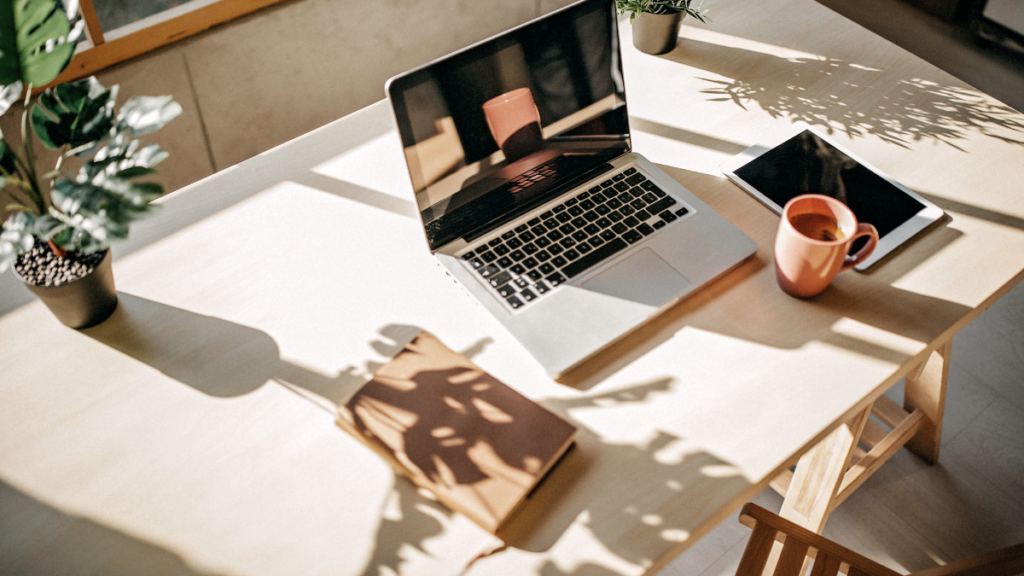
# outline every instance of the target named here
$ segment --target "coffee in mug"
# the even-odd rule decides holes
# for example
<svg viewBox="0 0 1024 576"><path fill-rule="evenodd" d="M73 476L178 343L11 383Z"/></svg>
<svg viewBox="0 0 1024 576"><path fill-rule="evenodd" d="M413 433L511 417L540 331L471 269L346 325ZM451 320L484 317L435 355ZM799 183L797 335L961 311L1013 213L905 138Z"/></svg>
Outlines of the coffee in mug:
<svg viewBox="0 0 1024 576"><path fill-rule="evenodd" d="M858 223L854 214L845 204L829 196L809 194L795 197L788 202L784 208L775 243L775 265L778 284L788 294L803 298L813 297L823 292L839 272L850 269L868 258L877 245L879 236L872 224ZM862 237L868 237L868 243L854 255L847 254L853 242Z"/></svg>
<svg viewBox="0 0 1024 576"><path fill-rule="evenodd" d="M790 221L794 228L803 235L813 239L829 242L846 239L846 235L835 219L827 215L815 213L796 214Z"/></svg>

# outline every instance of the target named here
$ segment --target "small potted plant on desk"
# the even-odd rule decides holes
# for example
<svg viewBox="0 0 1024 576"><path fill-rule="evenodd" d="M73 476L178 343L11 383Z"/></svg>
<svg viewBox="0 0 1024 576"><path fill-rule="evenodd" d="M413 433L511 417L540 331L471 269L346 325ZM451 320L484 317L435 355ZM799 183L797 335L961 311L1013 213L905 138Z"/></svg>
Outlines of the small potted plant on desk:
<svg viewBox="0 0 1024 576"><path fill-rule="evenodd" d="M182 108L169 97L132 97L115 113L116 86L107 89L92 77L46 89L33 103L33 87L51 83L69 64L82 28L76 17L78 1L18 0L0 3L0 116L24 95L20 143L0 134L0 187L14 202L0 208L9 215L0 227L0 273L13 266L17 275L50 309L61 322L76 329L99 324L113 313L117 303L110 263L110 242L126 238L130 222L153 211L150 202L164 193L161 184L136 180L155 172L152 167L168 156L157 144L144 145L135 137L157 130L180 113ZM33 147L35 139L59 154L53 171L41 172Z"/></svg>
<svg viewBox="0 0 1024 576"><path fill-rule="evenodd" d="M629 13L632 26L634 47L645 53L655 55L664 54L673 50L676 44L683 17L688 14L706 24L710 21L706 11L700 11L702 0L698 0L694 7L694 0L616 0L616 7L620 13Z"/></svg>

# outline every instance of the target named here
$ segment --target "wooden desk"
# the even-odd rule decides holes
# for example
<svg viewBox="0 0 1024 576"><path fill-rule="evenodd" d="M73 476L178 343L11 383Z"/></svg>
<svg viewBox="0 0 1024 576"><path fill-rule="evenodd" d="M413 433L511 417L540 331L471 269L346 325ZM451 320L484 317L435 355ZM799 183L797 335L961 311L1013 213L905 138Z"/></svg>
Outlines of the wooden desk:
<svg viewBox="0 0 1024 576"><path fill-rule="evenodd" d="M0 572L50 575L72 565L78 573L270 575L321 574L454 574L499 542L421 495L333 423L336 405L418 329L427 329L495 375L576 423L579 441L505 535L511 546L475 562L469 574L637 574L654 572L857 415L900 378L911 374L960 329L1024 276L1024 197L1021 193L1024 117L809 0L764 3L736 0L716 5L713 27L686 26L678 50L661 59L637 54L623 27L624 60L637 147L756 240L761 248L754 260L666 314L566 385L552 382L515 341L452 283L426 252L386 106L380 103L167 197L161 215L137 226L130 241L116 250L115 272L122 303L109 322L83 332L63 329L37 301L0 316ZM833 127L835 138L949 212L950 220L868 274L844 273L825 294L809 302L787 297L775 285L771 262L776 216L716 173L719 161L786 128L796 118Z"/></svg>

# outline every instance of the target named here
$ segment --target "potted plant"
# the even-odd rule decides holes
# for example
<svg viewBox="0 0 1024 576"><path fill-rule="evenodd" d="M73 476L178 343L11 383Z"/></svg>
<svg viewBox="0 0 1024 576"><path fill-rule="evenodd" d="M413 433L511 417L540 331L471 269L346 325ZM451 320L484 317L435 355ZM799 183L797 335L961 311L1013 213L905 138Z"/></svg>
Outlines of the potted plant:
<svg viewBox="0 0 1024 576"><path fill-rule="evenodd" d="M645 53L656 55L672 51L676 44L683 17L688 14L706 24L710 21L706 11L700 11L702 0L698 0L695 7L693 0L615 0L619 13L629 13L632 26L634 47Z"/></svg>
<svg viewBox="0 0 1024 576"><path fill-rule="evenodd" d="M154 211L149 202L164 194L161 184L137 180L155 172L153 167L168 156L157 144L142 144L137 137L155 131L181 113L181 107L169 97L131 97L115 112L116 86L108 89L93 77L50 87L33 100L33 87L51 83L69 64L83 25L77 17L77 0L16 0L0 3L0 116L24 95L20 142L0 133L0 187L13 201L1 209L9 215L0 227L0 273L13 266L18 277L44 302L61 322L78 329L100 323L112 314L118 303L110 267L109 243L126 238L130 222ZM59 154L53 169L44 172L38 165L33 145L36 141Z"/></svg>

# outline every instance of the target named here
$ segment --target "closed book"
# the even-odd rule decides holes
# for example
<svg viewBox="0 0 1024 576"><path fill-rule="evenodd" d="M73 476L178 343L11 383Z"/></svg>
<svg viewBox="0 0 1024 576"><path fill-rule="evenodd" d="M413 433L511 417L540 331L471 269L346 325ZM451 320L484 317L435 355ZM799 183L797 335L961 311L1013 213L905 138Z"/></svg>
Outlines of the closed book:
<svg viewBox="0 0 1024 576"><path fill-rule="evenodd" d="M339 411L338 424L385 458L397 471L433 493L441 503L461 513L494 534L523 503L528 495L572 444L577 428L492 376L427 332L420 333L350 398Z"/></svg>

